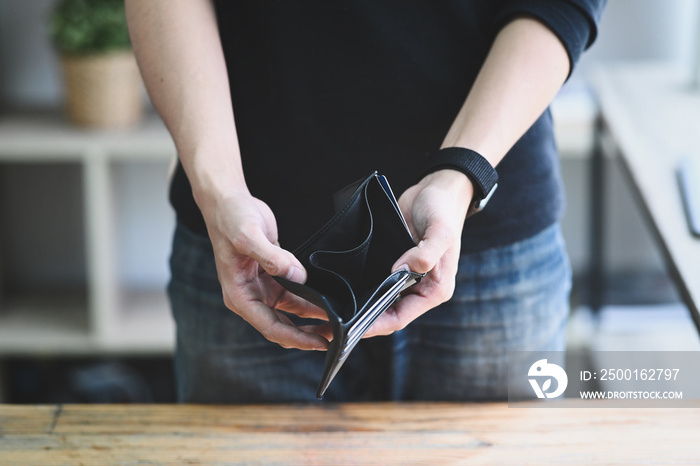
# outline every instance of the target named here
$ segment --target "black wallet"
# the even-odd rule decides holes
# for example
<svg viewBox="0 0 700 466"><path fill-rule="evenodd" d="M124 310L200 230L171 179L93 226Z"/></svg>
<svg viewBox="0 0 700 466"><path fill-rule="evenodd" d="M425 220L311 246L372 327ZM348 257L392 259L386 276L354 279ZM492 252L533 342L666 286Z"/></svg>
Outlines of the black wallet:
<svg viewBox="0 0 700 466"><path fill-rule="evenodd" d="M327 314L334 335L326 356L324 372L316 395L320 399L354 347L378 317L396 301L402 291L419 282L424 275L405 270L391 273L391 268L397 259L415 244L395 197L385 177L375 173L337 192L334 199L337 214L293 253L307 270L307 281L303 285L278 277L274 277L284 288L323 309Z"/></svg>

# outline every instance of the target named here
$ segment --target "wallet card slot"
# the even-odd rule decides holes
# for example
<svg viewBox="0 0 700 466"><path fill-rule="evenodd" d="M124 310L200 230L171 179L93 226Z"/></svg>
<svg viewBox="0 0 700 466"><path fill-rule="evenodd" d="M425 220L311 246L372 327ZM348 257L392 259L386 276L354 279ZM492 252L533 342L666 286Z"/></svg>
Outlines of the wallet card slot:
<svg viewBox="0 0 700 466"><path fill-rule="evenodd" d="M367 301L368 303L372 303L371 307L361 309L356 318L350 322L350 327L348 331L348 339L361 338L380 314L390 307L403 290L419 282L424 275L408 271L397 271L389 276L375 291Z"/></svg>
<svg viewBox="0 0 700 466"><path fill-rule="evenodd" d="M411 233L404 217L401 211L397 200L385 176L381 175L378 175L377 178L382 188L389 199L397 215L401 221L412 242L415 242Z"/></svg>
<svg viewBox="0 0 700 466"><path fill-rule="evenodd" d="M328 236L336 230L339 232L333 240L334 249L320 249L322 242L313 246L319 249L308 255L308 263L311 269L317 269L334 275L344 282L352 296L352 307L344 306L341 311L337 311L343 321L348 321L354 316L359 308L357 297L360 293L363 285L368 251L372 240L373 228L373 221L372 212L366 197L367 184L360 191L362 195L358 196L354 202L365 204L361 207L353 209L354 216L347 215L326 232ZM319 290L326 293L331 291L318 286L314 283ZM346 249L342 247L353 246ZM343 236L342 241L338 237ZM326 244L332 244L328 240Z"/></svg>
<svg viewBox="0 0 700 466"><path fill-rule="evenodd" d="M365 271L368 251L371 243L373 230L373 221L370 207L366 204L366 216L363 220L362 233L360 236L364 238L361 243L352 249L346 250L320 250L316 251L309 256L309 263L313 266L334 273L343 279L348 285L354 295L357 295L363 282Z"/></svg>
<svg viewBox="0 0 700 466"><path fill-rule="evenodd" d="M360 285L363 279L368 248L369 246L369 241L367 241L356 250L344 252L324 251L318 251L311 255L310 260L311 265L315 267L335 274L340 277L346 282L353 294L357 296Z"/></svg>
<svg viewBox="0 0 700 466"><path fill-rule="evenodd" d="M357 343L381 314L389 308L396 300L401 292L405 287L406 282L411 279L410 274L404 271L400 271L393 274L378 288L369 301L373 303L371 307L364 309L358 314L358 318L352 323L350 328L347 333L348 339L341 353L342 354L351 351Z"/></svg>
<svg viewBox="0 0 700 466"><path fill-rule="evenodd" d="M294 251L295 256L299 257L302 262L315 252L321 250L346 251L354 249L363 243L369 233L369 224L368 220L369 214L366 208L367 204L365 189L368 183L376 175L372 175L372 177L368 178L354 194L343 208L328 222L308 240Z"/></svg>
<svg viewBox="0 0 700 466"><path fill-rule="evenodd" d="M387 192L378 179L376 183L368 183L366 190L367 204L372 206L373 231L372 238L367 254L364 281L360 288L365 289L375 289L390 275L393 264L408 250L415 246L413 239L397 206L391 192Z"/></svg>
<svg viewBox="0 0 700 466"><path fill-rule="evenodd" d="M340 319L334 310L340 308L343 302L336 292L333 296L322 294L315 289L304 284L296 283L280 277L274 277L276 281L282 285L287 290L317 306L325 311L330 321L333 325L340 323Z"/></svg>
<svg viewBox="0 0 700 466"><path fill-rule="evenodd" d="M308 271L308 277L305 286L314 290L314 292L323 297L330 305L329 309L324 308L327 313L331 313L342 322L346 322L355 314L357 307L356 299L349 283L340 275L332 270L317 266L313 266ZM330 318L334 317L329 315Z"/></svg>

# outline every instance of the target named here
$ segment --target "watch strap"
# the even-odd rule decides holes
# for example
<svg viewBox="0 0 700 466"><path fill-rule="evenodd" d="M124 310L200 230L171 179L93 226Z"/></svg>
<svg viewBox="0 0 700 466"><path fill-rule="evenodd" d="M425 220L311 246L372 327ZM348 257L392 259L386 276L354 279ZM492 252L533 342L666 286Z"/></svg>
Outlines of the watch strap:
<svg viewBox="0 0 700 466"><path fill-rule="evenodd" d="M431 156L427 169L423 173L423 177L433 172L443 169L453 169L461 172L468 176L473 183L475 188L475 200L480 201L490 196L497 185L498 175L496 171L486 159L477 152L469 149L457 147L450 147L439 150L436 154Z"/></svg>

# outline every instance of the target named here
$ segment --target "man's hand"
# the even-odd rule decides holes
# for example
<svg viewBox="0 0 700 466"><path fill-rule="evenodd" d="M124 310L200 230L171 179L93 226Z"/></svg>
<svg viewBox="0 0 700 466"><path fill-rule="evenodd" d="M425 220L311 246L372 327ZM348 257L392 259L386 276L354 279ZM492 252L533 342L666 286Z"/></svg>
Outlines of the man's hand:
<svg viewBox="0 0 700 466"><path fill-rule="evenodd" d="M441 170L428 175L417 184L408 189L398 200L410 230L418 244L400 257L394 265L393 271L405 268L418 273L428 273L421 282L413 287L376 321L364 337L387 335L403 328L425 312L450 299L454 291L461 243L461 235L466 214L473 195L473 187L470 180L462 173L452 170Z"/></svg>
<svg viewBox="0 0 700 466"><path fill-rule="evenodd" d="M303 267L291 253L279 247L276 222L273 213L265 203L244 191L230 196L219 202L214 209L207 209L207 226L215 254L218 277L222 286L224 301L227 307L242 317L269 340L287 348L295 348L307 350L327 350L330 331L327 325L297 327L279 309L304 317L327 320L325 313L320 309L284 290L271 276L281 276L293 281L303 283L307 277Z"/></svg>
<svg viewBox="0 0 700 466"><path fill-rule="evenodd" d="M443 142L441 147L463 147L472 149L483 155L493 166L497 166L509 150L545 110L567 77L570 70L570 61L564 45L547 26L534 18L515 18L499 32L484 63L464 103ZM365 336L389 334L404 327L419 316L453 296L459 255L461 232L469 203L473 195L473 187L465 175L451 170L441 170L425 177L421 182L407 190L399 199L399 203L415 238L419 243L400 258L394 266L394 271L405 265L414 272L429 272L426 277L377 320Z"/></svg>
<svg viewBox="0 0 700 466"><path fill-rule="evenodd" d="M268 339L285 347L305 349L327 349L330 333L327 326L298 328L277 308L303 316L326 318L325 312L284 291L272 278L273 274L296 281L305 281L306 273L293 255L278 246L276 221L268 206L249 194L244 180L231 102L228 74L219 36L214 8L209 0L173 0L149 1L127 0L126 5L131 41L150 97L173 137L199 207L204 216L213 246L218 274L226 305L251 324Z"/></svg>

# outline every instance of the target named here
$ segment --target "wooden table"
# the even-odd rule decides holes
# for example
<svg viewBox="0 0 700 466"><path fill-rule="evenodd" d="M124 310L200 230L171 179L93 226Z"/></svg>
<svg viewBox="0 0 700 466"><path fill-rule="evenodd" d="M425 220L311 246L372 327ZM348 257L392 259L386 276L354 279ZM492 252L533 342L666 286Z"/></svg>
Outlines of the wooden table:
<svg viewBox="0 0 700 466"><path fill-rule="evenodd" d="M700 460L700 401L689 408L512 408L500 403L485 404L401 403L239 406L163 405L0 405L0 464L133 464L137 463L176 464L188 463L221 464L547 464L573 463L578 464L697 464Z"/></svg>

